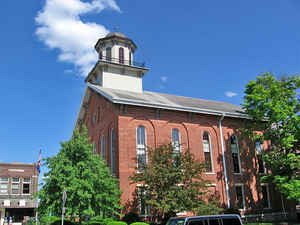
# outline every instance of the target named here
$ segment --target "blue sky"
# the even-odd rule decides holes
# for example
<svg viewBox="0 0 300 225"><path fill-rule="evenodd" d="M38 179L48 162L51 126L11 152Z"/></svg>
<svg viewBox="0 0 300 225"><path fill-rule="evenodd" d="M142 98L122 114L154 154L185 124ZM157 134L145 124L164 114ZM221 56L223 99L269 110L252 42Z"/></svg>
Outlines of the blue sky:
<svg viewBox="0 0 300 225"><path fill-rule="evenodd" d="M37 160L40 146L43 150L43 157L52 156L58 152L61 142L70 138L85 86L84 79L90 66L94 64L96 57L93 47L97 39L102 37L116 26L137 44L138 48L135 55L136 61L145 61L150 70L144 77L144 90L154 91L199 98L230 102L239 105L242 101L245 84L262 72L272 72L278 75L299 73L300 49L300 0L253 0L249 1L233 0L227 1L219 0L201 1L153 0L149 1L137 0L43 0L41 1L18 1L18 5L13 1L1 1L0 26L1 30L0 41L0 73L1 77L0 88L1 110L0 125L1 155L0 162L20 162L31 163Z"/></svg>

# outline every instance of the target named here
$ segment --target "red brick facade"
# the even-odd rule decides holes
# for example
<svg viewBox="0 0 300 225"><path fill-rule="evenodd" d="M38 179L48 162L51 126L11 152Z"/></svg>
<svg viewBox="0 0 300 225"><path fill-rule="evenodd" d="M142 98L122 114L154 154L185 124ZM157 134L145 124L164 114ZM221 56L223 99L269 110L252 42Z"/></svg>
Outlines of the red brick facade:
<svg viewBox="0 0 300 225"><path fill-rule="evenodd" d="M100 153L100 144L101 136L105 135L105 158L109 167L111 165L110 148L110 133L112 129L115 129L117 137L117 149L115 162L116 170L116 175L120 181L120 187L123 192L122 197L122 204L127 205L133 198L133 194L136 187L130 183L129 176L135 172L134 168L136 165L135 159L137 154L136 147L136 137L137 128L140 124L146 128L146 146L154 148L162 144L166 144L171 142L171 129L176 128L180 131L182 150L189 148L194 155L200 160L204 160L204 155L202 142L203 132L206 131L210 134L213 165L213 173L208 173L203 176L214 184L216 193L220 196L220 205L226 207L227 201L225 188L224 173L220 136L219 123L220 117L216 116L177 111L161 110L154 108L137 106L113 104L102 96L93 91L87 105L87 109L83 120L88 129L88 133L91 139L96 145L97 153ZM243 185L244 189L245 203L245 208L244 212L248 213L279 212L283 210L281 196L275 192L273 188L269 186L270 209L263 209L262 204L262 190L259 178L257 157L254 144L249 142L239 135L239 129L243 127L243 119L225 117L222 122L222 128L227 170L231 206L236 207L236 192L235 185ZM234 174L231 154L230 135L237 134L240 153L240 158L242 173L238 174ZM284 208L291 210L290 203L284 200Z"/></svg>
<svg viewBox="0 0 300 225"><path fill-rule="evenodd" d="M36 168L36 164L12 163L0 163L0 224L3 224L4 218L12 218L13 222L23 222L25 217L34 217L35 208L37 208L37 199L32 199L33 194L37 192L38 186L38 173Z"/></svg>

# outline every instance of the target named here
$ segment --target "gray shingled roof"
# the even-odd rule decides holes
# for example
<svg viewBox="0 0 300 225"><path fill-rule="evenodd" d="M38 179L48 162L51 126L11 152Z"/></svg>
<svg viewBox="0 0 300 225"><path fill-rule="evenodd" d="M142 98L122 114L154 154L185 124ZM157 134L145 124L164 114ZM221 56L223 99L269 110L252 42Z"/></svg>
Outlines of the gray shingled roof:
<svg viewBox="0 0 300 225"><path fill-rule="evenodd" d="M92 89L105 97L114 103L133 105L144 106L148 107L166 109L182 111L195 112L207 114L220 115L225 114L226 116L248 118L241 107L234 105L230 103L208 100L179 96L161 93L145 91L141 93L132 92L123 90L111 89L101 87L97 85L88 83L88 87Z"/></svg>

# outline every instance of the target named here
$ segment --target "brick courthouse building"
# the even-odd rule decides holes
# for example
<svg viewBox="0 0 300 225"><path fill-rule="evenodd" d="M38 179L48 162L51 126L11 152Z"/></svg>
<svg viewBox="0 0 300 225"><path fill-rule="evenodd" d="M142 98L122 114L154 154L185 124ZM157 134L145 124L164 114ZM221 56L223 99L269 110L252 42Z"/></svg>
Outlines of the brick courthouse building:
<svg viewBox="0 0 300 225"><path fill-rule="evenodd" d="M155 148L162 144L173 143L176 151L184 151L188 148L199 160L205 160L209 166L204 176L213 183L212 188L219 196L220 206L239 208L243 214L255 214L260 216L275 212L279 214L286 211L294 210L290 202L284 200L270 185L260 183L260 176L268 172L264 166L260 154L266 146L265 144L246 142L238 133L238 129L243 127L243 123L247 118L240 107L228 103L184 97L154 92L144 91L142 87L142 80L148 69L141 63L136 63L133 59L133 54L136 49L135 43L124 35L114 31L98 41L95 48L99 55L99 59L85 81L87 85L77 118L76 126L86 125L91 139L95 144L95 151L103 156L111 170L120 181L120 187L123 192L122 197L122 204L126 205L132 200L137 186L130 183L129 176L135 171L133 167L140 166L133 160L137 157L139 161L147 161L146 147ZM145 206L140 201L139 208L141 214L147 214Z"/></svg>

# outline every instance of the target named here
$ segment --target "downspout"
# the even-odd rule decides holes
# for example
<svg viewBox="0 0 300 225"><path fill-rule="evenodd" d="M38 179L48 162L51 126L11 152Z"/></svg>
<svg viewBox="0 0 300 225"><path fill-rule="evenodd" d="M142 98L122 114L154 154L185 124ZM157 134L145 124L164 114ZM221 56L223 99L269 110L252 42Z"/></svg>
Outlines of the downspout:
<svg viewBox="0 0 300 225"><path fill-rule="evenodd" d="M227 207L230 208L230 200L229 191L228 180L227 171L225 155L224 148L224 144L222 126L222 121L226 115L223 113L219 121L219 126L220 138L222 154L223 164L224 171L225 185L226 194L227 202Z"/></svg>

